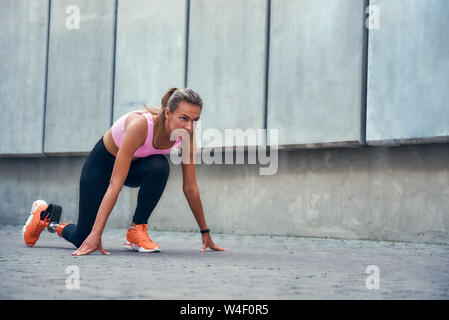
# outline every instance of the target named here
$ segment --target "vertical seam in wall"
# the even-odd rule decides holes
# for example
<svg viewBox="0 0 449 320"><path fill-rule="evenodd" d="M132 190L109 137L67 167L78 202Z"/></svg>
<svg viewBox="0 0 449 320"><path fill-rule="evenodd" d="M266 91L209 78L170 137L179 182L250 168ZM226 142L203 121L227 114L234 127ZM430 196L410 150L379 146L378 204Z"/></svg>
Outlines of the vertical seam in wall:
<svg viewBox="0 0 449 320"><path fill-rule="evenodd" d="M185 57L184 76L184 87L188 87L187 83L188 79L188 62L189 42L189 34L190 14L190 0L186 0L186 24L185 29L186 27L185 38Z"/></svg>
<svg viewBox="0 0 449 320"><path fill-rule="evenodd" d="M48 18L47 23L46 56L45 68L44 85L44 90L43 113L43 120L42 125L43 123L42 134L41 155L44 156L45 154L45 138L46 118L47 100L48 80L48 76L49 54L50 33L51 15L51 0L48 0L48 4L47 15Z"/></svg>
<svg viewBox="0 0 449 320"><path fill-rule="evenodd" d="M367 93L368 87L367 89L368 79L368 56L369 34L369 30L365 23L366 21L366 10L370 4L368 0L364 0L362 28L363 28L362 61L362 75L361 98L362 104L361 109L361 144L366 147L366 124L367 102Z"/></svg>
<svg viewBox="0 0 449 320"><path fill-rule="evenodd" d="M114 121L114 108L115 98L114 100L115 94L115 79L116 57L116 47L117 29L118 7L118 0L115 0L114 24L113 39L113 48L112 69L112 76L111 95L111 99L110 120L110 125L111 127Z"/></svg>
<svg viewBox="0 0 449 320"><path fill-rule="evenodd" d="M268 88L269 78L269 60L270 38L270 30L271 8L271 0L267 0L267 4L266 27L266 41L265 64L265 68L264 91L264 118L265 140L265 146L269 145L268 144L268 126L267 128L268 120L268 92L269 86Z"/></svg>

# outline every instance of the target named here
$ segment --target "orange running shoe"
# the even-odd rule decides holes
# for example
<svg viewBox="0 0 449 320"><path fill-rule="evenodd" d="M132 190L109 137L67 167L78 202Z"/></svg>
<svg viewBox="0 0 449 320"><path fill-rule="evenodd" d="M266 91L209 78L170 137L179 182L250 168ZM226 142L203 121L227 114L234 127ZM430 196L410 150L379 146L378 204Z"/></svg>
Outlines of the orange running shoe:
<svg viewBox="0 0 449 320"><path fill-rule="evenodd" d="M133 226L127 229L127 233L125 242L123 244L124 248L133 250L141 252L159 252L160 248L158 244L154 243L150 238L147 232L148 226L147 224L141 224L139 225Z"/></svg>
<svg viewBox="0 0 449 320"><path fill-rule="evenodd" d="M43 212L48 208L48 204L43 200L37 200L33 202L30 214L22 230L22 235L26 245L31 247L34 246L43 230L48 227L50 217Z"/></svg>

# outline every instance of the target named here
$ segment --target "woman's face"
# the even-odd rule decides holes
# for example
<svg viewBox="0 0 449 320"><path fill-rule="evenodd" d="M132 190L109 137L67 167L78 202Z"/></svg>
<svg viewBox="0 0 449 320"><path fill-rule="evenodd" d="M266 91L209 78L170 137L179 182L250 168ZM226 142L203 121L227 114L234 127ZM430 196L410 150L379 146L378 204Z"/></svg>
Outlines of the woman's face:
<svg viewBox="0 0 449 320"><path fill-rule="evenodd" d="M200 120L201 107L196 105L191 104L184 101L181 101L178 106L178 107L172 114L167 107L165 116L168 121L169 132L170 132L176 129L186 129L191 135L193 132L194 122Z"/></svg>

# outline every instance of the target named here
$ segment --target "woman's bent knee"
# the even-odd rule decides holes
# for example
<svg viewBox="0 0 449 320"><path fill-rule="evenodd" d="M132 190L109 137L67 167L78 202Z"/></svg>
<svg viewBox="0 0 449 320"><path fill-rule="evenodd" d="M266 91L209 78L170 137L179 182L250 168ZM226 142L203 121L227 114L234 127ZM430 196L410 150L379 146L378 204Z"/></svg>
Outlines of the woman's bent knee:
<svg viewBox="0 0 449 320"><path fill-rule="evenodd" d="M157 155L152 155L148 157L147 164L147 170L157 174L161 176L168 177L170 172L170 167L169 163L167 159L164 155L156 154Z"/></svg>

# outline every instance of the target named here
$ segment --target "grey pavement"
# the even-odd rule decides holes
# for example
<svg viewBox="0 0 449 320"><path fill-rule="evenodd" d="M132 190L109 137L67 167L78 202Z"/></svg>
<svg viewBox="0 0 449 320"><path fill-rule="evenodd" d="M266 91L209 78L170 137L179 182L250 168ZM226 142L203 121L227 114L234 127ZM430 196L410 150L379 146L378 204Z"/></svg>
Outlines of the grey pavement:
<svg viewBox="0 0 449 320"><path fill-rule="evenodd" d="M106 229L103 236L103 247L111 253L107 256L97 253L81 257L73 257L74 246L54 234L44 231L35 247L29 248L25 246L21 237L21 226L11 226L1 225L0 230L0 299L155 299L198 300L221 299L228 300L255 299L285 299L289 300L312 299L449 299L449 245L365 241L294 237L212 234L213 240L229 250L224 252L207 251L201 254L201 237L199 233L185 232L150 231L151 238L161 246L161 253L142 253L126 251L121 248L126 230ZM75 266L79 272L79 289L73 287L75 274L71 266ZM378 274L378 288L368 289L366 284L376 284L371 281ZM367 273L367 266L375 265L379 273Z"/></svg>

